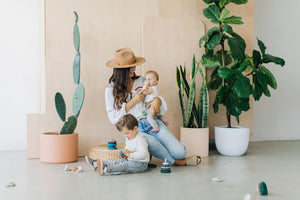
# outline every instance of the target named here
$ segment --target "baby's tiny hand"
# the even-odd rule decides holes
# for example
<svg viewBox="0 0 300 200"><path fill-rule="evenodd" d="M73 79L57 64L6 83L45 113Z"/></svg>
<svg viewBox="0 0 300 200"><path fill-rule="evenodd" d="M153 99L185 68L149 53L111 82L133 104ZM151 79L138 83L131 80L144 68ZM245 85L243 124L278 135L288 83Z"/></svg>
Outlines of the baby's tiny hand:
<svg viewBox="0 0 300 200"><path fill-rule="evenodd" d="M122 151L128 158L130 155L130 151L127 149L122 150Z"/></svg>

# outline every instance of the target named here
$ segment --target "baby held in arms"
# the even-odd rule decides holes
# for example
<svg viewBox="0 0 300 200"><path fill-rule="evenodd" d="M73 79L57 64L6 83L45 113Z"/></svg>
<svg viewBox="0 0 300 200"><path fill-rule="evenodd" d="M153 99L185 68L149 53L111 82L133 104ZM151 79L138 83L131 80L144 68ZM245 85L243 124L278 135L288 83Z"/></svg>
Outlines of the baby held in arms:
<svg viewBox="0 0 300 200"><path fill-rule="evenodd" d="M145 77L146 79L143 86L143 94L145 94L146 95L144 100L145 104L145 108L147 108L148 104L156 97L158 97L158 87L159 75L154 71L148 71L147 73L146 71ZM150 132L157 132L160 130L157 123L154 118L153 111L151 107L149 107L146 111L147 119L150 124L153 128ZM156 117L162 121L163 121L166 126L168 125L168 121L165 119L163 115L159 114Z"/></svg>

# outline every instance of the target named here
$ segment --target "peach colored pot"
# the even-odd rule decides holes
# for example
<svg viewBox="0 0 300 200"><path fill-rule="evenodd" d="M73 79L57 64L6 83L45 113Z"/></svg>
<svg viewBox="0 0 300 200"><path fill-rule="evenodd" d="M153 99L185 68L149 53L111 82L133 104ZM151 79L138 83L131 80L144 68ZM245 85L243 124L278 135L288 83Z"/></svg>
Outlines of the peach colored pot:
<svg viewBox="0 0 300 200"><path fill-rule="evenodd" d="M48 133L44 133L40 135L40 158L41 162L46 163L66 163L73 162L77 161L78 153L78 134L76 133L63 135L59 135L58 132L50 132Z"/></svg>
<svg viewBox="0 0 300 200"><path fill-rule="evenodd" d="M202 157L207 157L209 153L209 128L185 128L181 127L180 132L180 141L186 146L187 152L187 156L194 155L199 155Z"/></svg>

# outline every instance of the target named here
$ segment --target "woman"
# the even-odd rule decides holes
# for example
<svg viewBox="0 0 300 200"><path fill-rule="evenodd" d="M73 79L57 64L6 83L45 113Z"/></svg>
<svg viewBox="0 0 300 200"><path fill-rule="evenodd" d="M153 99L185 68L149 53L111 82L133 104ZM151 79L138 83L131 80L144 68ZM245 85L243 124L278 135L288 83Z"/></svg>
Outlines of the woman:
<svg viewBox="0 0 300 200"><path fill-rule="evenodd" d="M107 67L113 68L113 73L105 90L106 107L109 119L114 124L125 114L130 113L138 119L139 123L139 131L143 134L147 141L150 154L160 159L166 159L170 164L179 165L197 165L201 161L199 156L194 156L184 159L186 154L185 146L177 140L174 136L168 129L163 122L158 119L156 121L159 127L159 132L151 133L150 131L152 128L148 122L145 115L139 107L145 96L140 90L143 86L144 78L135 75L136 66L143 64L146 60L141 57L136 57L130 48L124 48L116 51L115 54L115 59L111 60L106 63ZM162 114L168 109L166 103L162 97L156 97L147 107L152 107L154 115L159 113Z"/></svg>

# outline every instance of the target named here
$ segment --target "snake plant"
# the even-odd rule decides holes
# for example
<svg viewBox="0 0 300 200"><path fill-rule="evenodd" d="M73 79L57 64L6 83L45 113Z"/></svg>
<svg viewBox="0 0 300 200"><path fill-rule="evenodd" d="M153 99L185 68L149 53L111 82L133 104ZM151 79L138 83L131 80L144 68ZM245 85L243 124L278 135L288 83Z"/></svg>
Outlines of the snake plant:
<svg viewBox="0 0 300 200"><path fill-rule="evenodd" d="M193 57L190 75L190 84L188 81L185 64L184 66L176 67L176 82L177 82L179 98L182 112L183 120L183 127L192 128L207 128L208 113L208 109L209 109L208 105L209 101L208 88L207 88L205 76L201 67L199 63L195 59L195 54ZM196 78L198 71L202 78L202 82L200 87L199 96L197 99L196 94Z"/></svg>

